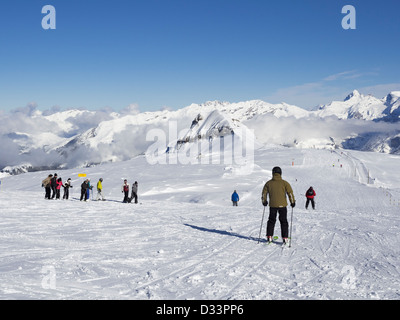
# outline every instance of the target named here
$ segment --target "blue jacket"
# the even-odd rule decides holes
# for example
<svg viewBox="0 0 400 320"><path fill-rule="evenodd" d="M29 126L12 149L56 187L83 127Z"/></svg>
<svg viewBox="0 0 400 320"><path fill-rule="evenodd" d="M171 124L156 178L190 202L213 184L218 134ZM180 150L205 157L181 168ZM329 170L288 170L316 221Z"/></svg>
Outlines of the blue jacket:
<svg viewBox="0 0 400 320"><path fill-rule="evenodd" d="M235 202L239 201L239 195L235 192L233 193L231 198L233 202Z"/></svg>

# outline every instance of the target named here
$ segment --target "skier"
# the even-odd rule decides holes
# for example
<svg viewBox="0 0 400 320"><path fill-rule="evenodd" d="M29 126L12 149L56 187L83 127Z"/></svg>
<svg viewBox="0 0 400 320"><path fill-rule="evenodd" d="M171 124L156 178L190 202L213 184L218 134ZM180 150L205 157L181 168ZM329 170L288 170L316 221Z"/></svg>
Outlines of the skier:
<svg viewBox="0 0 400 320"><path fill-rule="evenodd" d="M87 201L88 198L87 191L89 188L89 181L87 178L81 185L81 195L80 200L81 202L84 198L84 201Z"/></svg>
<svg viewBox="0 0 400 320"><path fill-rule="evenodd" d="M74 187L71 184L71 178L68 178L67 182L63 185L64 189L63 199L68 200L69 198L69 188L70 188Z"/></svg>
<svg viewBox="0 0 400 320"><path fill-rule="evenodd" d="M51 199L51 180L53 176L52 174L49 174L47 178L46 178L42 181L42 185L45 189L45 199Z"/></svg>
<svg viewBox="0 0 400 320"><path fill-rule="evenodd" d="M315 191L312 186L307 190L307 191L305 195L307 199L305 208L308 209L309 204L311 201L312 207L314 210L315 208L315 203L314 198L316 195Z"/></svg>
<svg viewBox="0 0 400 320"><path fill-rule="evenodd" d="M90 182L90 178L87 179L88 183L87 195L87 199L91 198L90 197L90 192L93 188L93 187ZM93 197L92 198L93 200Z"/></svg>
<svg viewBox="0 0 400 320"><path fill-rule="evenodd" d="M61 177L57 179L56 184L56 199L60 199L60 192L61 188L63 185L62 179Z"/></svg>
<svg viewBox="0 0 400 320"><path fill-rule="evenodd" d="M124 193L124 196L123 203L128 203L129 199L129 184L128 184L126 179L125 179L121 189L122 193Z"/></svg>
<svg viewBox="0 0 400 320"><path fill-rule="evenodd" d="M138 201L138 183L136 180L132 185L131 195L130 202L134 199L135 199L135 202L137 205Z"/></svg>
<svg viewBox="0 0 400 320"><path fill-rule="evenodd" d="M54 198L56 195L57 179L57 173L55 173L52 178L51 181L51 186L52 194L51 199L55 199Z"/></svg>
<svg viewBox="0 0 400 320"><path fill-rule="evenodd" d="M233 206L238 206L239 196L237 192L236 191L235 189L231 197L231 200L233 204Z"/></svg>
<svg viewBox="0 0 400 320"><path fill-rule="evenodd" d="M103 179L101 178L100 178L97 184L97 195L96 200L100 200L100 196L104 202L105 200L105 199L102 193L102 183Z"/></svg>
<svg viewBox="0 0 400 320"><path fill-rule="evenodd" d="M272 242L272 237L274 233L274 229L276 221L277 213L279 213L279 219L281 227L281 235L285 244L289 243L288 242L288 230L289 226L287 218L287 204L286 194L288 197L292 208L296 207L295 206L295 200L291 186L289 183L281 178L282 172L281 167L274 167L272 171L273 178L267 182L264 186L262 193L262 204L265 206L270 205L270 210L269 217L267 225L267 236L268 242ZM269 203L268 200L268 194L269 196Z"/></svg>

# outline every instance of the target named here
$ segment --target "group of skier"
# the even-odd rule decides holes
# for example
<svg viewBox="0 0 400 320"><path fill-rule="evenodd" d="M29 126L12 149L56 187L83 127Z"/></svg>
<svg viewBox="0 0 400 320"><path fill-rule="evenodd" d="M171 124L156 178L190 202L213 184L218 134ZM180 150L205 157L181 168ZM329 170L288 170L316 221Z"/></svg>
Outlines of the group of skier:
<svg viewBox="0 0 400 320"><path fill-rule="evenodd" d="M45 189L45 199L60 199L60 191L62 186L64 189L63 199L68 200L69 198L69 188L73 187L71 183L71 178L68 179L67 182L63 183L62 178L56 174L49 174L47 178L42 181L42 185ZM129 185L125 179L122 187L122 191L124 194L123 203L129 203L134 199L134 203L138 203L138 182L136 181L132 184L131 197L129 197ZM81 185L81 190L80 201L87 201L90 196L90 191L93 190L93 186L92 186L89 178L86 178ZM96 185L97 193L96 199L97 201L101 200L104 201L106 200L103 194L103 185L102 187L103 178L100 178Z"/></svg>
<svg viewBox="0 0 400 320"><path fill-rule="evenodd" d="M49 174L47 178L46 178L42 181L42 185L45 189L45 199L60 199L61 187L65 188L64 189L63 199L68 199L69 197L69 188L72 188L71 182L71 178L68 179L67 182L63 183L61 177L58 177L57 173L53 174Z"/></svg>
<svg viewBox="0 0 400 320"><path fill-rule="evenodd" d="M138 182L136 181L132 184L131 195L131 197L129 197L129 185L126 179L125 179L123 184L121 188L122 193L124 193L124 196L123 203L131 203L134 198L134 203L138 204Z"/></svg>

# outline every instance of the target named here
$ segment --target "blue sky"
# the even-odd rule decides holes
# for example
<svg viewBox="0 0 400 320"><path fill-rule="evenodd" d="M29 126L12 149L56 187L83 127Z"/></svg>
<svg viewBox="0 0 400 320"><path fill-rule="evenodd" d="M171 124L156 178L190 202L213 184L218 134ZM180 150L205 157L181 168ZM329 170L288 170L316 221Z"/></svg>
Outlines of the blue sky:
<svg viewBox="0 0 400 320"><path fill-rule="evenodd" d="M0 110L8 110L34 103L40 110L54 107L98 109L109 107L117 111L135 103L141 111L156 110L166 107L174 109L211 100L220 100L233 102L258 99L273 103L286 102L307 108L343 98L354 89L381 97L394 90L400 90L400 0L328 0L282 0L278 1L258 0L118 0L111 1L93 0L78 1L73 0L1 0L0 9ZM44 30L40 24L44 15L40 12L47 3L56 8L56 30ZM356 30L343 30L342 25L342 7L349 4L356 8Z"/></svg>

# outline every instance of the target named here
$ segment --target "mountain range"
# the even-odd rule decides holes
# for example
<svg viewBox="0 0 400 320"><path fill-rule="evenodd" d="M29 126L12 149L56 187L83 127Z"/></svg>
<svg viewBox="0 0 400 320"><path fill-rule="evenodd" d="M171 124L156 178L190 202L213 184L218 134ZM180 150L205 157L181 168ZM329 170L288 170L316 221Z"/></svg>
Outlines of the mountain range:
<svg viewBox="0 0 400 320"><path fill-rule="evenodd" d="M49 169L81 167L94 165L106 162L124 161L145 153L156 140L148 135L153 130L164 133L166 139L164 147L179 152L177 146L206 139L208 140L238 133L244 129L252 133L257 147L268 144L280 145L299 148L340 148L396 154L400 154L400 91L392 92L382 99L369 95L364 95L355 90L342 101L334 101L315 110L307 110L286 103L272 104L259 100L234 103L215 101L211 101L201 104L193 104L178 110L166 110L151 112L141 112L134 106L120 113L103 110L94 111L84 110L72 110L49 112L40 111L33 105L6 113L0 113L0 142L3 147L0 153L0 169L3 174L17 174L22 172Z"/></svg>

